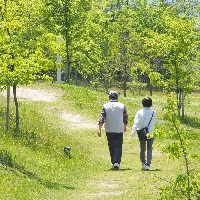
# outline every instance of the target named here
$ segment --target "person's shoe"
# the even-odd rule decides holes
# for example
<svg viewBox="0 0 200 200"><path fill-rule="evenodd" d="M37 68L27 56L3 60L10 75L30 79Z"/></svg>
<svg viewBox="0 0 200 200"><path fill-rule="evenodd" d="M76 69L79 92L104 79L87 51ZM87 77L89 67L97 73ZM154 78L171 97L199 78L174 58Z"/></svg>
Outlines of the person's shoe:
<svg viewBox="0 0 200 200"><path fill-rule="evenodd" d="M116 163L113 165L114 170L115 169L116 170L120 170L120 164Z"/></svg>
<svg viewBox="0 0 200 200"><path fill-rule="evenodd" d="M146 163L145 171L146 169L147 171L150 170L150 164Z"/></svg>
<svg viewBox="0 0 200 200"><path fill-rule="evenodd" d="M146 164L142 163L142 170L146 170Z"/></svg>

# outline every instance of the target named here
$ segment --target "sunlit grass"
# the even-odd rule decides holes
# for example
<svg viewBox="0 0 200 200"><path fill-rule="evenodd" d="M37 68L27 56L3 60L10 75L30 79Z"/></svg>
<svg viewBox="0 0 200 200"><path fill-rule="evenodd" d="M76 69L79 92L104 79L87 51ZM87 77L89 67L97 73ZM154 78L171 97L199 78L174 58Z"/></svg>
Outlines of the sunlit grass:
<svg viewBox="0 0 200 200"><path fill-rule="evenodd" d="M68 199L133 199L158 199L160 188L166 185L176 177L179 173L185 173L185 169L183 160L169 160L168 155L162 152L163 147L170 142L170 138L160 137L156 136L155 141L152 168L151 172L142 172L139 157L139 144L137 138L131 138L131 129L135 113L141 106L141 101L143 97L149 95L146 91L139 95L124 97L121 94L119 100L127 106L129 117L129 125L127 133L124 133L124 139L123 154L121 166L122 171L110 171L110 161L106 138L104 132L101 138L97 138L97 129L83 129L79 127L75 130L68 121L60 118L60 113L63 111L76 113L85 116L85 120L90 118L96 125L98 122L99 114L103 104L108 101L108 97L105 93L70 85L59 85L39 84L34 84L29 87L53 91L59 94L56 102L44 102L20 101L20 132L14 132L14 106L11 99L11 105L10 130L5 132L5 114L6 98L1 96L0 111L0 175L1 179L0 186L1 187L0 194L2 200L40 199L44 200L53 199L59 200ZM153 109L157 110L158 118L156 128L156 132L164 132L160 128L164 128L166 136L170 127L166 127L166 122L163 118L164 111L162 109L165 103L166 97L163 93L154 92L152 97L153 101ZM194 94L190 99L190 104L186 104L186 111L187 117L184 125L186 129L190 128L194 132L198 133L197 121L193 121L193 117L198 118L197 112L199 108L198 94ZM192 152L199 152L198 140L192 140L190 148ZM64 146L71 146L71 158L65 155L63 151ZM194 158L191 164L198 164ZM188 124L193 122L193 126L189 127ZM63 92L62 96L59 88L62 88ZM192 105L189 110L187 105Z"/></svg>

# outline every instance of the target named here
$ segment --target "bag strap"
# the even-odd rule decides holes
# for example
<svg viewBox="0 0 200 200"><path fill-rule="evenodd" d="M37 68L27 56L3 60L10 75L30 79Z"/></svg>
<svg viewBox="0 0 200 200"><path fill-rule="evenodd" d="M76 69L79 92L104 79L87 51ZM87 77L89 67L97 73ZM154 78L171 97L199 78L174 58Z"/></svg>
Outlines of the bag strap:
<svg viewBox="0 0 200 200"><path fill-rule="evenodd" d="M148 127L150 125L154 112L154 110L151 117L151 118L148 124Z"/></svg>

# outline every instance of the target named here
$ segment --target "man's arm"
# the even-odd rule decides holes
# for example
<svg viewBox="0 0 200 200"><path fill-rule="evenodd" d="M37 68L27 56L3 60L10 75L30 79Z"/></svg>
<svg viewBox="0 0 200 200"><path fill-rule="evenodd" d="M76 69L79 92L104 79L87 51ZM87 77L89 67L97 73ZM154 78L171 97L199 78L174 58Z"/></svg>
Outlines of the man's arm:
<svg viewBox="0 0 200 200"><path fill-rule="evenodd" d="M132 136L133 138L135 134L137 129L139 126L140 121L139 116L139 114L137 110L134 120L134 122L132 128Z"/></svg>
<svg viewBox="0 0 200 200"><path fill-rule="evenodd" d="M98 136L101 137L101 129L103 125L103 123L99 123Z"/></svg>
<svg viewBox="0 0 200 200"><path fill-rule="evenodd" d="M123 116L124 130L125 133L127 129L128 120L128 116L127 112L126 107L124 107Z"/></svg>
<svg viewBox="0 0 200 200"><path fill-rule="evenodd" d="M101 137L101 128L102 128L105 121L106 115L105 109L103 107L102 110L100 114L100 117L98 125L99 125L98 134L99 137Z"/></svg>

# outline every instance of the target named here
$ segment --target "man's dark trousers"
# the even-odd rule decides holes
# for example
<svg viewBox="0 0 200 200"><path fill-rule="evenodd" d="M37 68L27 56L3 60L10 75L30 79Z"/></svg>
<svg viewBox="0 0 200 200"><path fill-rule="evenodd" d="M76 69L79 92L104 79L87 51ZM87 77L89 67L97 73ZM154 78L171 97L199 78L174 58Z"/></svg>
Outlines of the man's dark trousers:
<svg viewBox="0 0 200 200"><path fill-rule="evenodd" d="M112 133L108 132L106 133L109 149L110 153L111 161L112 164L116 163L120 164L122 155L122 151L123 137L123 133Z"/></svg>

